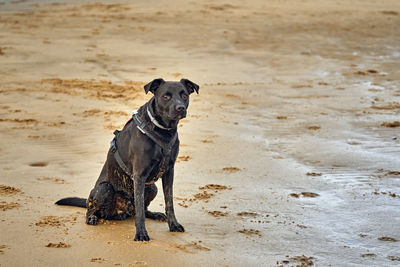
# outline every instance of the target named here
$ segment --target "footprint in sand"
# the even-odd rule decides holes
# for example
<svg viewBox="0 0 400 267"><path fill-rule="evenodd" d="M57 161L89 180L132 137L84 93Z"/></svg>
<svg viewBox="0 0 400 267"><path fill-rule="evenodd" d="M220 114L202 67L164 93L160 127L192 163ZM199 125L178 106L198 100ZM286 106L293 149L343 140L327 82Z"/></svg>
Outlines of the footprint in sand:
<svg viewBox="0 0 400 267"><path fill-rule="evenodd" d="M390 15L395 16L399 15L399 12L390 10L385 10L380 12L385 15Z"/></svg>
<svg viewBox="0 0 400 267"><path fill-rule="evenodd" d="M171 248L172 247L176 248L182 251L188 253L193 254L196 253L192 250L200 250L204 251L208 251L212 250L210 249L209 248L199 244L200 243L202 243L201 239L200 241L196 242L193 241L193 242L185 244L171 244Z"/></svg>
<svg viewBox="0 0 400 267"><path fill-rule="evenodd" d="M400 109L400 103L396 102L393 102L389 103L383 106L379 106L373 105L371 107L372 109L381 110L391 110Z"/></svg>
<svg viewBox="0 0 400 267"><path fill-rule="evenodd" d="M189 201L204 200L206 202L208 202L208 198L209 199L215 195L211 193L206 192L208 191L205 191L195 194L193 199L189 199Z"/></svg>
<svg viewBox="0 0 400 267"><path fill-rule="evenodd" d="M320 196L319 194L311 192L301 192L300 194L296 193L292 193L288 195L295 198L299 198L301 196L309 198L314 198Z"/></svg>
<svg viewBox="0 0 400 267"><path fill-rule="evenodd" d="M0 245L0 254L4 254L4 250L6 249L10 249L10 247L6 245Z"/></svg>
<svg viewBox="0 0 400 267"><path fill-rule="evenodd" d="M400 171L394 171L388 170L380 169L377 171L381 172L385 172L384 176L400 176Z"/></svg>
<svg viewBox="0 0 400 267"><path fill-rule="evenodd" d="M68 244L63 242L60 242L56 243L49 243L44 247L55 248L67 248L72 247Z"/></svg>
<svg viewBox="0 0 400 267"><path fill-rule="evenodd" d="M185 162L190 160L192 158L189 156L179 156L176 161L176 162L180 162L185 161Z"/></svg>
<svg viewBox="0 0 400 267"><path fill-rule="evenodd" d="M388 256L388 260L389 259L392 261L400 261L400 257L398 256Z"/></svg>
<svg viewBox="0 0 400 267"><path fill-rule="evenodd" d="M105 263L107 260L103 258L92 258L91 257L90 262L102 263Z"/></svg>
<svg viewBox="0 0 400 267"><path fill-rule="evenodd" d="M305 174L308 176L322 176L322 173L308 172Z"/></svg>
<svg viewBox="0 0 400 267"><path fill-rule="evenodd" d="M232 188L233 187L223 185L213 184L208 184L204 186L199 186L199 190L203 190L202 191L196 194L191 198L181 198L175 197L176 200L180 200L183 201L177 204L183 207L186 208L190 205L188 204L193 202L201 200L205 202L206 203L208 203L209 199L215 196L215 194L213 193L217 193L222 190L231 190ZM211 193L206 190L212 190L215 192Z"/></svg>
<svg viewBox="0 0 400 267"><path fill-rule="evenodd" d="M206 185L198 188L201 190L205 190L207 189L211 190L215 190L215 192L222 190L231 190L232 188L233 187L223 185L215 184L208 184Z"/></svg>
<svg viewBox="0 0 400 267"><path fill-rule="evenodd" d="M312 88L312 85L305 85L301 84L300 85L296 85L290 86L294 89L309 88Z"/></svg>
<svg viewBox="0 0 400 267"><path fill-rule="evenodd" d="M373 258L377 256L377 255L373 253L365 253L367 254L362 254L361 257L364 258L368 258L366 257Z"/></svg>
<svg viewBox="0 0 400 267"><path fill-rule="evenodd" d="M394 121L392 122L384 122L380 125L383 127L386 127L391 128L400 127L400 122L398 121Z"/></svg>
<svg viewBox="0 0 400 267"><path fill-rule="evenodd" d="M2 118L1 117L0 122L10 122L26 124L37 124L38 122L37 120L33 119L14 119L6 118Z"/></svg>
<svg viewBox="0 0 400 267"><path fill-rule="evenodd" d="M54 227L65 227L67 222L68 223L75 224L77 220L77 216L43 216L45 217L41 217L40 220L35 223L36 226L41 227L45 227L49 226Z"/></svg>
<svg viewBox="0 0 400 267"><path fill-rule="evenodd" d="M287 259L280 261L282 262L276 262L279 264L288 264L293 263L295 267L296 266L314 266L314 262L315 258L313 257L308 257L304 255L300 256L298 256L292 257L286 256Z"/></svg>
<svg viewBox="0 0 400 267"><path fill-rule="evenodd" d="M66 124L66 122L62 121L58 122L45 122L44 124L49 127L59 127Z"/></svg>
<svg viewBox="0 0 400 267"><path fill-rule="evenodd" d="M311 192L301 192L301 195L304 197L314 198L320 196L319 194Z"/></svg>
<svg viewBox="0 0 400 267"><path fill-rule="evenodd" d="M232 173L240 171L242 169L235 167L225 167L221 170L228 173Z"/></svg>
<svg viewBox="0 0 400 267"><path fill-rule="evenodd" d="M181 73L169 73L170 75L176 78L178 77L182 77L184 75Z"/></svg>
<svg viewBox="0 0 400 267"><path fill-rule="evenodd" d="M251 229L241 229L243 230L238 230L237 232L247 235L251 236L254 235L258 235L256 236L262 237L262 236L259 230Z"/></svg>
<svg viewBox="0 0 400 267"><path fill-rule="evenodd" d="M21 205L19 203L13 202L0 201L0 210L4 211L16 208L19 208Z"/></svg>
<svg viewBox="0 0 400 267"><path fill-rule="evenodd" d="M48 164L48 162L32 162L34 163L30 163L29 166L34 167L46 167Z"/></svg>
<svg viewBox="0 0 400 267"><path fill-rule="evenodd" d="M251 212L245 211L243 212L241 212L237 213L237 216L244 217L257 217L259 214L255 212Z"/></svg>
<svg viewBox="0 0 400 267"><path fill-rule="evenodd" d="M398 242L398 240L392 237L382 236L384 237L379 237L378 240L388 242Z"/></svg>
<svg viewBox="0 0 400 267"><path fill-rule="evenodd" d="M378 72L377 70L373 69L369 69L365 71L357 71L354 73L355 75L364 76L371 74L377 74Z"/></svg>
<svg viewBox="0 0 400 267"><path fill-rule="evenodd" d="M318 85L326 86L330 84L326 82L318 82Z"/></svg>
<svg viewBox="0 0 400 267"><path fill-rule="evenodd" d="M19 194L17 193L23 194L22 190L19 189L11 186L4 185L0 185L0 195L10 195Z"/></svg>
<svg viewBox="0 0 400 267"><path fill-rule="evenodd" d="M312 126L308 126L307 129L312 130L318 130L322 127L313 125Z"/></svg>
<svg viewBox="0 0 400 267"><path fill-rule="evenodd" d="M61 178L49 177L41 177L36 179L39 181L43 181L55 183L60 184L65 184L66 182L65 180Z"/></svg>
<svg viewBox="0 0 400 267"><path fill-rule="evenodd" d="M208 211L208 214L215 217L219 218L220 217L224 217L228 215L228 212L214 211Z"/></svg>

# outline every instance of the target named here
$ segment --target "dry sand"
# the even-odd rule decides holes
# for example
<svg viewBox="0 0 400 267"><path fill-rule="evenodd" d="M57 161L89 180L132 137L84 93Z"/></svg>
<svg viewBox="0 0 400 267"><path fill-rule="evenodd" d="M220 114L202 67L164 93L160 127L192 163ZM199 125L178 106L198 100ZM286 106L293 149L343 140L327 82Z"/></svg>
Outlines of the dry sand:
<svg viewBox="0 0 400 267"><path fill-rule="evenodd" d="M400 128L398 123L400 110L400 2L396 0L379 1L363 0L219 1L100 1L0 1L0 266L277 266L308 265L327 266L386 266L400 264ZM54 201L67 196L87 196L101 169L113 132L129 119L130 111L142 105L149 97L143 94L143 84L159 77L173 81L185 77L201 85L200 95L192 95L188 118L180 124L181 153L176 167L175 204L177 217L186 229L186 233L169 233L166 223L146 222L152 242L134 243L134 220L130 219L120 222L107 221L96 227L85 225L85 209L54 206ZM152 210L163 211L164 205L161 193L151 205Z"/></svg>

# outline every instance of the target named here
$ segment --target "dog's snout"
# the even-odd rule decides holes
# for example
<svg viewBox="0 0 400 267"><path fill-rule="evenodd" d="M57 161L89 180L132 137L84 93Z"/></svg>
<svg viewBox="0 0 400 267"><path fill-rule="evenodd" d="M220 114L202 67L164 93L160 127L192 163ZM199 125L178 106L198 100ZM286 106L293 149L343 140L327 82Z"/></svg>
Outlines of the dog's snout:
<svg viewBox="0 0 400 267"><path fill-rule="evenodd" d="M185 107L184 105L177 105L176 107L176 111L180 112L184 112L186 108Z"/></svg>

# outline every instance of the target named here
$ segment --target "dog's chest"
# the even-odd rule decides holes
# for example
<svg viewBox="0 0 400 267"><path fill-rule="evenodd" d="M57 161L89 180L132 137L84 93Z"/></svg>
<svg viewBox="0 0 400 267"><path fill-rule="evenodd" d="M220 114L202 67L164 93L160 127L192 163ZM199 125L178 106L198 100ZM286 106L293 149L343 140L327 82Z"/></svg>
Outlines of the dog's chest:
<svg viewBox="0 0 400 267"><path fill-rule="evenodd" d="M160 156L153 160L149 166L151 169L145 180L145 185L149 185L153 184L164 176L168 171L171 161L171 157L165 157L160 152ZM118 191L123 191L127 193L133 192L134 188L134 178L126 174L123 170L116 166L117 167L113 169L112 174L114 182L113 183L117 190Z"/></svg>
<svg viewBox="0 0 400 267"><path fill-rule="evenodd" d="M164 174L168 171L168 168L170 160L170 156L162 156L160 160L153 163L153 168L146 180L146 185L149 185L155 183L158 179L162 178Z"/></svg>

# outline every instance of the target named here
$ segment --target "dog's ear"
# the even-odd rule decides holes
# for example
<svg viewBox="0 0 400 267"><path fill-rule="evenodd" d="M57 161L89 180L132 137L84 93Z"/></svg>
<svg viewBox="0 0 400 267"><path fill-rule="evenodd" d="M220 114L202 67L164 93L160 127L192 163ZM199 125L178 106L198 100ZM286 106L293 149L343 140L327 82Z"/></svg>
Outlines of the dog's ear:
<svg viewBox="0 0 400 267"><path fill-rule="evenodd" d="M185 86L189 93L190 94L194 92L195 90L198 95L199 91L199 86L196 84L187 79L181 79L180 82Z"/></svg>
<svg viewBox="0 0 400 267"><path fill-rule="evenodd" d="M161 78L157 78L159 79L155 79L151 82L144 86L145 91L146 95L149 91L153 93L154 94L157 89L164 83L166 82Z"/></svg>

